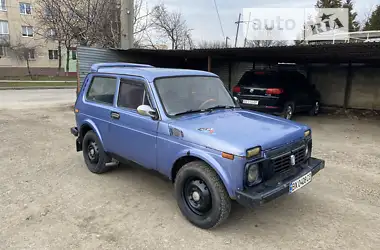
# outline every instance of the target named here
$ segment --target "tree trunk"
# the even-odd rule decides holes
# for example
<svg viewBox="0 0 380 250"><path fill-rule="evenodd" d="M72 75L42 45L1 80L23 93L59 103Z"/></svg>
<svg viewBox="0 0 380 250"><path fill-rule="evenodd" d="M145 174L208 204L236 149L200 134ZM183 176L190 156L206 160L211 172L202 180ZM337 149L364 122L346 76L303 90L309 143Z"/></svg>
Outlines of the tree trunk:
<svg viewBox="0 0 380 250"><path fill-rule="evenodd" d="M70 54L70 46L66 48L67 52L66 50L66 75L70 74L69 73L68 74L69 70Z"/></svg>
<svg viewBox="0 0 380 250"><path fill-rule="evenodd" d="M30 75L31 80L33 80L33 78L30 67L29 63L29 59L27 57L26 62L28 71L29 77Z"/></svg>
<svg viewBox="0 0 380 250"><path fill-rule="evenodd" d="M62 65L62 42L60 41L58 41L58 61L59 59L58 63L57 76L59 76L61 71Z"/></svg>

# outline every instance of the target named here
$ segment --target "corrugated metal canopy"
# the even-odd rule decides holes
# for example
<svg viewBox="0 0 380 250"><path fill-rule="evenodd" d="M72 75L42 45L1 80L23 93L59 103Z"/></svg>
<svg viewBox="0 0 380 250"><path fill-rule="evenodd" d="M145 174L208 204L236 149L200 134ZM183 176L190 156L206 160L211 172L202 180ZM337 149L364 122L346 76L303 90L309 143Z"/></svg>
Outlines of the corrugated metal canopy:
<svg viewBox="0 0 380 250"><path fill-rule="evenodd" d="M223 59L231 61L281 62L308 63L334 63L357 62L361 62L380 63L380 43L346 43L344 44L305 45L295 46L267 47L243 48L204 49L182 50L164 50L142 49L134 49L124 50L125 53L133 55L140 55L160 57L182 57L190 59L205 58L209 56L218 59Z"/></svg>

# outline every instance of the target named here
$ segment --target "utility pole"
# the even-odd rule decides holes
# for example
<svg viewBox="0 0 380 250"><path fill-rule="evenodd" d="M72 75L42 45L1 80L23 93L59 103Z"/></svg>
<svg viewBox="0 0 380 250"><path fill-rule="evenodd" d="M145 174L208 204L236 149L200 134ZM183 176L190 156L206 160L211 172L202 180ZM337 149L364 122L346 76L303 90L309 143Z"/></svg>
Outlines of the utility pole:
<svg viewBox="0 0 380 250"><path fill-rule="evenodd" d="M133 47L133 29L134 7L134 0L119 0L121 1L120 10L120 30L121 34L120 39L120 43L121 49L129 49Z"/></svg>
<svg viewBox="0 0 380 250"><path fill-rule="evenodd" d="M225 47L228 48L228 40L230 39L227 35L226 40Z"/></svg>
<svg viewBox="0 0 380 250"><path fill-rule="evenodd" d="M240 24L242 22L241 19L241 13L239 13L239 17L237 22L234 23L237 24L237 28L235 40L235 48L237 45L238 36Z"/></svg>
<svg viewBox="0 0 380 250"><path fill-rule="evenodd" d="M251 20L251 13L250 11L248 21L247 28L244 41L244 47L246 47L247 41L247 37L249 32L249 28Z"/></svg>

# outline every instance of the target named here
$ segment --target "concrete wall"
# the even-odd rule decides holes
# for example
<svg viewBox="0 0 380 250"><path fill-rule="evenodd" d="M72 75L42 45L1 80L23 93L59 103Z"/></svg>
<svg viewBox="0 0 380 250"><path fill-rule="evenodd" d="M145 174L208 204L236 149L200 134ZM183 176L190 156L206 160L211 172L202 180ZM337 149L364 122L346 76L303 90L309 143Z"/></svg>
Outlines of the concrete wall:
<svg viewBox="0 0 380 250"><path fill-rule="evenodd" d="M334 106L343 106L344 102L345 89L346 83L346 78L347 74L346 69L338 66L329 66L327 67L316 67L311 69L310 75L310 79L311 83L316 85L316 88L320 91L321 95L321 103L325 105Z"/></svg>
<svg viewBox="0 0 380 250"><path fill-rule="evenodd" d="M8 79L12 77L29 76L29 73L27 67L0 67L0 79ZM53 76L57 75L57 68L47 67L31 67L30 70L32 75L35 76ZM65 73L64 70L62 69L59 75L64 77ZM76 71L75 74L73 75L76 75Z"/></svg>
<svg viewBox="0 0 380 250"><path fill-rule="evenodd" d="M236 85L244 73L244 72L253 68L253 63L241 62L231 62L231 79L229 76L229 66L228 62L220 61L213 61L211 71L219 76L227 89L231 87L230 91Z"/></svg>
<svg viewBox="0 0 380 250"><path fill-rule="evenodd" d="M354 70L351 90L349 102L349 107L354 108L380 110L380 68L359 68Z"/></svg>
<svg viewBox="0 0 380 250"><path fill-rule="evenodd" d="M362 66L358 67L352 66L352 79L351 90L349 91L348 108L354 108L374 110L380 110L380 68L370 67L372 66L364 67ZM347 80L347 66L333 66L320 67L312 67L310 77L311 83L315 84L317 88L321 93L322 100L321 101L323 105L343 107Z"/></svg>

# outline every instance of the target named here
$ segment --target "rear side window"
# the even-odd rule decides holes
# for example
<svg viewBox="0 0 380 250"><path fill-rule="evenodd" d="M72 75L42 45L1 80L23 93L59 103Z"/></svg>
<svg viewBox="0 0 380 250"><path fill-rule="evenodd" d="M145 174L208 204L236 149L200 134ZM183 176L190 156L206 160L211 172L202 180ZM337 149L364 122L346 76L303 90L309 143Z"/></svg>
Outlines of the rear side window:
<svg viewBox="0 0 380 250"><path fill-rule="evenodd" d="M109 105L112 105L116 89L116 78L95 76L92 80L91 84L87 93L86 98L87 100L96 102Z"/></svg>
<svg viewBox="0 0 380 250"><path fill-rule="evenodd" d="M135 80L126 79L121 77L120 81L120 85L117 105L120 107L132 109L137 109L137 107L143 104L148 105L149 105L148 95L146 93L145 88L143 83Z"/></svg>
<svg viewBox="0 0 380 250"><path fill-rule="evenodd" d="M239 82L239 85L243 86L260 87L264 88L267 87L280 87L278 86L282 84L280 82L277 74L273 74L265 73L267 74L262 73L258 73L249 71L246 71L242 77Z"/></svg>

